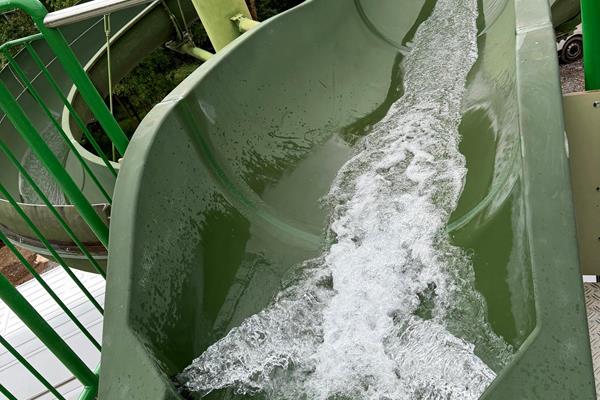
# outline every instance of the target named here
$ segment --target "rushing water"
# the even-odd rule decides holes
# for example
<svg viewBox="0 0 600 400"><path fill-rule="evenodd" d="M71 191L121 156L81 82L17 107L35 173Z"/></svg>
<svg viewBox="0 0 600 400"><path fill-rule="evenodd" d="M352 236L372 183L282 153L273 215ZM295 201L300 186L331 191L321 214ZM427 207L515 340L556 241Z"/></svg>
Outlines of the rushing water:
<svg viewBox="0 0 600 400"><path fill-rule="evenodd" d="M458 132L466 78L477 57L477 0L438 0L432 14L417 30L411 52L404 61L405 95L392 106L387 115L359 145L355 154L339 171L327 200L331 207L329 230L331 246L318 258L305 262L267 308L246 320L209 348L177 377L187 390L204 394L227 387L242 395L261 393L269 399L310 400L347 399L477 399L494 378L495 372L510 358L511 348L493 333L485 319L485 304L474 288L473 269L467 253L451 244L445 228L462 192L466 174L465 161L458 148L460 138Z"/></svg>

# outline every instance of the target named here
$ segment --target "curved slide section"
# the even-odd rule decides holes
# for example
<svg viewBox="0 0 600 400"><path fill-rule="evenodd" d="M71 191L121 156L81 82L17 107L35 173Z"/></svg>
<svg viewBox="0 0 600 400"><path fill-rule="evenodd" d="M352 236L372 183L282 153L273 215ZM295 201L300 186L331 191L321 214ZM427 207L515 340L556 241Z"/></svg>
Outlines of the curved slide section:
<svg viewBox="0 0 600 400"><path fill-rule="evenodd" d="M550 1L552 16L552 22L558 35L572 32L581 21L581 5L579 0L552 0Z"/></svg>
<svg viewBox="0 0 600 400"><path fill-rule="evenodd" d="M112 18L112 29L117 32L111 41L113 80L116 82L129 72L147 54L177 34L170 16L159 1L143 9L139 8L116 13ZM20 205L64 259L68 260L76 267L88 268L88 263L78 249L20 174L4 156L0 161L0 174L11 195L19 201ZM26 168L36 176L36 180L92 255L104 265L107 257L107 252L77 213L73 206L69 205L61 192L40 162L30 153L9 122L4 118L0 123L2 138ZM21 105L27 110L34 123L46 137L56 155L65 163L67 169L96 209L99 215L108 222L110 214L110 208L101 194L66 146L58 137L35 102L26 92L9 69L5 68L0 74L4 82L18 95ZM63 31L72 48L102 95L107 95L107 80L105 42L102 19L68 26ZM17 56L17 60L40 93L48 94L44 99L49 108L62 123L64 130L73 137L74 144L107 191L113 191L114 177L99 158L79 145L82 134L58 97L51 95L52 91L28 55L23 52ZM10 239L22 246L51 258L48 252L6 200L0 198L0 227ZM380 15L381 11L386 9L386 5L379 7L366 6L361 12L365 15L365 22L374 32L391 45L403 49L394 39L410 33L409 22L413 15L407 14L397 21L390 16ZM54 61L43 43L37 41L33 46L47 66L84 121L91 122L91 115L62 69ZM578 14L578 2L571 0L553 1L552 7L554 24L560 25ZM503 8L504 1L496 0L486 2L485 26L491 26L491 22ZM184 12L188 22L196 18L191 2L183 2ZM168 0L165 5L171 10L179 10L174 0ZM113 162L113 169L118 170L120 165ZM372 17L378 19L377 26L373 25Z"/></svg>
<svg viewBox="0 0 600 400"><path fill-rule="evenodd" d="M336 239L323 234L331 220L323 201L339 171L360 149L361 138L373 131L405 93L408 60L417 28L431 15L435 0L312 0L268 21L229 45L197 70L149 113L135 133L117 181L110 237L110 266L108 276L100 398L159 399L198 398L172 383L173 379L214 343L251 316L267 308L286 281L291 287L311 273L310 263L298 279L295 267L322 254ZM444 231L452 247L466 253L474 271L466 278L486 301L477 304L491 331L511 355L475 350L495 378L481 398L488 400L548 398L596 399L581 285L562 114L555 45L548 4L543 0L479 0L477 39L478 58L467 77L458 129L467 169L464 188ZM254 366L255 358L239 356L237 342L219 352L233 371ZM411 299L419 303L414 318L431 319L428 303L441 289L431 284ZM233 375L257 388L290 372L282 368L271 374ZM270 338L245 325L241 332L257 334L241 344L265 343L256 350L267 353L281 337ZM320 332L313 325L297 324L289 346L306 344L303 334ZM308 297L340 284L323 276ZM217 389L205 398L250 398ZM268 320L268 313L252 320L258 324L280 324L280 319ZM276 298L295 299L293 289ZM362 293L366 297L387 295L383 293ZM399 197L412 189L397 188ZM354 243L361 246L360 231Z"/></svg>
<svg viewBox="0 0 600 400"><path fill-rule="evenodd" d="M163 2L157 1L144 8L138 7L114 14L111 18L111 27L114 33L111 42L112 70L113 82L117 82L131 70L148 54L169 40L176 38L177 31L171 18L180 12L170 14L166 9L179 11L176 0ZM21 139L8 120L4 118L0 123L1 138L42 189L77 236L102 266L106 264L107 252L81 218L73 206L69 204L53 179ZM74 267L89 269L87 260L26 181L6 157L0 157L0 176L4 185L61 256ZM81 165L51 125L43 111L23 88L8 67L1 72L2 78L15 95L58 158L63 161L67 170L99 214L105 221L109 220L110 208L105 199L90 179ZM115 178L97 156L89 152L79 145L81 135L60 98L56 95L27 52L23 51L15 58L44 99L46 104L67 134L71 135L75 146L108 192L112 192ZM108 93L105 33L102 18L67 26L63 32L74 52L103 96ZM0 228L14 243L51 258L44 246L7 201L0 197ZM32 44L64 93L85 122L92 122L91 114L79 97L69 78L51 55L49 50L41 40ZM197 18L191 4L187 1L183 11L188 23ZM113 163L113 168L118 170L118 163ZM174 17L181 24L180 18Z"/></svg>

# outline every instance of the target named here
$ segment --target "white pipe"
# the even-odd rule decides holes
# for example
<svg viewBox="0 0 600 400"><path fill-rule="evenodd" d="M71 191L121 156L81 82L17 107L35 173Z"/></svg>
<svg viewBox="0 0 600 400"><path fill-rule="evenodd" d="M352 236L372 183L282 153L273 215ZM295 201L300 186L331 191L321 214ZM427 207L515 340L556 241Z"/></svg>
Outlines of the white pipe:
<svg viewBox="0 0 600 400"><path fill-rule="evenodd" d="M149 3L155 0L95 0L70 7L47 14L44 20L44 25L51 28L54 28L82 21L91 18L108 14L145 3Z"/></svg>

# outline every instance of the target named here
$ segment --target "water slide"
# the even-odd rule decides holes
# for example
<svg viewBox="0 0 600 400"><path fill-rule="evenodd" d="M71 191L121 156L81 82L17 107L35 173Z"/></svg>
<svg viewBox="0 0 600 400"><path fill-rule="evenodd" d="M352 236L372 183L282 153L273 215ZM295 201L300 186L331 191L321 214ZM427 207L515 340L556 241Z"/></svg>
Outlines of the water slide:
<svg viewBox="0 0 600 400"><path fill-rule="evenodd" d="M459 149L466 163L465 183L440 234L448 255L462 254L452 262L469 264L462 279L478 292L459 309L468 320L450 331L485 329L485 336L474 335L471 348L459 339L440 340L424 356L435 362L460 349L469 362L447 365L476 366L469 390L481 390L481 399L596 399L577 250L554 35L549 4L544 0L480 0L472 37L436 16L439 30L418 28L436 13L434 0L311 0L270 20L230 44L192 74L144 118L129 147L116 184L111 221L109 269L99 396L103 399L189 399L204 396L209 399L275 398L302 398L291 395L302 384L347 364L352 355L341 352L310 369L290 349L304 349L327 328L309 319L314 310L298 307L286 321L287 305L332 297L323 313L332 319L336 296L356 292L340 309L370 295L386 297L386 290L360 292L378 277L367 274L336 281L338 270L324 275L298 299L293 289L278 295L284 280L290 288L302 287L320 268L294 268L308 260L321 260L324 253L334 265L345 252L332 256L337 238L324 233L341 230L322 198L339 183L338 174L359 151L373 143L360 139L392 123L386 116L418 97L446 60L435 59L421 35L432 34L439 46L441 30L455 54L444 53L458 81L463 75L467 84L454 86L447 79L438 83L458 91L438 100L459 110L460 121L451 120L460 136ZM415 280L424 287L415 292L400 279L397 283L416 307L408 320L397 310L387 316L435 327L441 338L451 337L434 322L432 307L444 293L441 285ZM428 372L407 365L397 368L391 379L414 389L424 398L432 398L447 377L442 374L417 384ZM337 387L343 381L362 395L307 398L368 398L367 391L379 389L374 375L363 376L358 381L325 380L311 390ZM346 238L350 256L345 264L361 269L353 256L373 227L368 225L354 237ZM393 215L417 209L418 203L392 207L378 202ZM476 47L478 56L468 74L455 57L469 59ZM270 370L252 357L276 355ZM347 335L354 335L369 317L349 325ZM190 386L180 379L184 370L197 381ZM380 177L395 165L373 170ZM394 194L413 193L409 184ZM417 325L408 325L419 340ZM201 379L216 374L208 385ZM398 344L410 360L411 351ZM277 348L277 337L288 345ZM324 335L324 344L336 337ZM414 218L432 217L417 213Z"/></svg>
<svg viewBox="0 0 600 400"><path fill-rule="evenodd" d="M116 83L130 71L148 54L168 41L177 39L179 29L183 26L177 0L157 1L146 6L139 6L114 14L111 18L111 69L113 82ZM100 265L106 266L107 252L80 216L74 206L70 205L54 180L28 148L7 118L0 120L1 139L31 175L79 239ZM60 256L71 266L93 271L86 258L14 165L3 155L0 159L0 173L6 189L38 227ZM34 124L51 145L52 149L104 221L108 221L110 214L110 206L80 162L66 145L35 100L19 81L16 74L7 67L1 71L3 81L16 96ZM64 131L71 139L75 147L108 193L112 193L115 179L101 159L81 146L82 132L58 95L55 95L49 83L27 51L21 51L15 58L42 97L53 116L59 121ZM103 97L108 94L106 48L106 39L102 17L68 26L63 29L63 33L77 57ZM11 241L25 248L52 258L48 251L7 200L0 196L0 228ZM45 43L38 41L31 44L75 109L85 122L92 122L93 118L67 75L53 58ZM182 12L188 23L197 18L191 3L185 2ZM112 166L117 172L121 166L113 161Z"/></svg>
<svg viewBox="0 0 600 400"><path fill-rule="evenodd" d="M142 7L115 14L112 21L113 37L111 43L113 55L113 80L118 81L152 50L178 35L171 19L179 19L176 2L172 0L166 4L173 15L168 15L162 3L156 2L144 9ZM0 161L0 170L7 185L7 189L54 247L62 258L75 267L91 269L87 260L18 171L4 156ZM4 118L0 123L2 134L9 148L37 178L37 182L43 190L90 252L102 265L106 264L107 252L74 209L67 201L52 179L26 147L10 123ZM111 209L71 151L59 140L54 140L57 134L31 96L27 93L9 68L5 68L0 74L14 94L19 94L19 101L30 113L35 125L56 144L53 149L65 165L104 220L108 220ZM64 29L64 33L82 64L102 94L107 95L107 84L105 36L101 19L69 26ZM88 166L98 177L107 192L112 193L115 179L97 155L86 150L80 145L82 134L74 120L59 98L48 94L44 99L52 113L59 119L65 132L73 138L73 144L83 156ZM7 201L0 196L1 229L14 243L52 258L44 246ZM66 75L56 64L42 43L36 42L33 46L56 79L58 84L74 105L75 110L87 121L91 121L92 117ZM25 51L15 57L40 93L51 93L49 86L33 61ZM553 22L556 27L568 23L579 15L578 2L568 1L559 1L552 4ZM190 2L184 2L184 13L189 20L196 18ZM117 172L121 166L117 163L111 164Z"/></svg>

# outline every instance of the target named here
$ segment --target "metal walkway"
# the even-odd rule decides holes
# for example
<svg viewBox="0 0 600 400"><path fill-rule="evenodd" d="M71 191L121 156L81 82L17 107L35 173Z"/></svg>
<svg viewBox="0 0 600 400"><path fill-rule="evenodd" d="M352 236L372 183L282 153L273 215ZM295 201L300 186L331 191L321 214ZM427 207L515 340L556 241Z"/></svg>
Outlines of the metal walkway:
<svg viewBox="0 0 600 400"><path fill-rule="evenodd" d="M593 360L596 385L596 392L600 395L600 283L584 283L584 289L585 293L587 314Z"/></svg>

